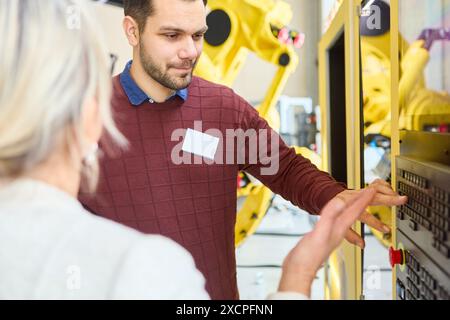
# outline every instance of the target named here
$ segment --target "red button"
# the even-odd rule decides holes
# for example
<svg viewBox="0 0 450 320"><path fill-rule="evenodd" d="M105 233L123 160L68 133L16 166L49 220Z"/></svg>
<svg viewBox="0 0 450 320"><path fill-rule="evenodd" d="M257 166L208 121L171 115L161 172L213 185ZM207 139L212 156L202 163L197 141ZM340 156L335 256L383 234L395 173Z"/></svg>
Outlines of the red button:
<svg viewBox="0 0 450 320"><path fill-rule="evenodd" d="M392 247L390 247L389 252L390 263L392 267L393 267L398 264L399 265L403 265L404 263L404 254L402 249L396 250Z"/></svg>

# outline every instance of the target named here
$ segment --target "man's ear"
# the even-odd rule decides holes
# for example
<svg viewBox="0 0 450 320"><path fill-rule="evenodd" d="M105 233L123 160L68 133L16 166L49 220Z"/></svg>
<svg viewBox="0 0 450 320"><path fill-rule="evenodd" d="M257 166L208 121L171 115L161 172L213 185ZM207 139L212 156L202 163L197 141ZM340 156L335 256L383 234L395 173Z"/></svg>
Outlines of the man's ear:
<svg viewBox="0 0 450 320"><path fill-rule="evenodd" d="M82 122L82 131L83 139L89 146L98 143L101 137L103 129L103 125L102 121L98 102L96 98L92 97L85 100L82 110L81 120Z"/></svg>
<svg viewBox="0 0 450 320"><path fill-rule="evenodd" d="M123 20L123 28L126 36L130 45L134 47L138 45L139 43L139 30L138 25L135 20L131 17L129 16L125 16Z"/></svg>

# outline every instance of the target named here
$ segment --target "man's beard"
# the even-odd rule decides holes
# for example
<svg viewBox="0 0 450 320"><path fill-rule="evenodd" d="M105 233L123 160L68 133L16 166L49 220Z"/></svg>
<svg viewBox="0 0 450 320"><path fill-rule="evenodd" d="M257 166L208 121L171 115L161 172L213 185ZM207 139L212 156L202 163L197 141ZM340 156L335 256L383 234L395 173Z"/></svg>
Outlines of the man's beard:
<svg viewBox="0 0 450 320"><path fill-rule="evenodd" d="M163 72L161 67L157 65L151 57L147 53L143 45L141 43L140 50L140 57L143 68L148 75L160 84L165 87L175 91L183 89L189 86L192 80L193 71L198 60L194 62L189 61L185 61L180 65L168 65L167 68L168 69L175 67L182 68L193 68L187 73L179 77L171 76L167 73Z"/></svg>

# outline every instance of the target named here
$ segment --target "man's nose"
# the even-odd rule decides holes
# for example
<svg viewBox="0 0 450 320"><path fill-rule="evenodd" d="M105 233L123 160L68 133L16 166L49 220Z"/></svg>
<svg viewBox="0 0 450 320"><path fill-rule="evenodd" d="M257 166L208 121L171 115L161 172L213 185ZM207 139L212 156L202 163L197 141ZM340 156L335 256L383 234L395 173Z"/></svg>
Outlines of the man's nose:
<svg viewBox="0 0 450 320"><path fill-rule="evenodd" d="M191 37L188 37L186 41L184 43L179 53L179 58L182 59L186 59L193 60L197 58L198 54L197 48L194 41Z"/></svg>

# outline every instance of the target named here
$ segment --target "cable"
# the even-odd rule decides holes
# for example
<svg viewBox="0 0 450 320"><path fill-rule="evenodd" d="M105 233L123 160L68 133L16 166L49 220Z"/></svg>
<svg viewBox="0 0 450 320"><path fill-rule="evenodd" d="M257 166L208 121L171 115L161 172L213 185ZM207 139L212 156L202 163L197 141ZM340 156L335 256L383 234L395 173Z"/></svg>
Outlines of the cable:
<svg viewBox="0 0 450 320"><path fill-rule="evenodd" d="M392 272L392 269L388 268L372 269L366 269L368 268L364 269L364 272L370 271L374 272L372 271L387 272Z"/></svg>
<svg viewBox="0 0 450 320"><path fill-rule="evenodd" d="M288 237L301 237L306 235L307 233L302 234L298 234L280 233L273 233L258 232L253 234L253 235L260 236L271 236Z"/></svg>

